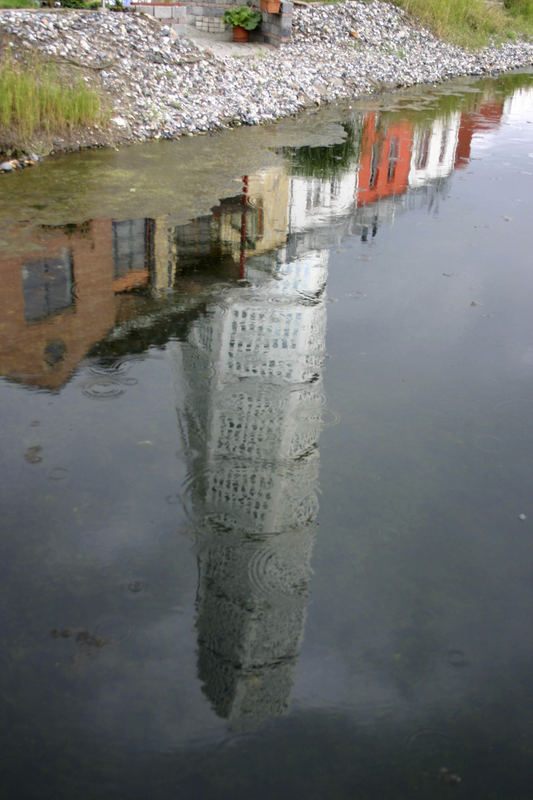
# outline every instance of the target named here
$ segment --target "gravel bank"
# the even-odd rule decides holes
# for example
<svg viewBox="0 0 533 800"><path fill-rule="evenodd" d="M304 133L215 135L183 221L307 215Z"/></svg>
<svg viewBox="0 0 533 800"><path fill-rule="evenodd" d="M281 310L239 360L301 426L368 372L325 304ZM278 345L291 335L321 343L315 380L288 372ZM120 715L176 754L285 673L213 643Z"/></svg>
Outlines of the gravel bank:
<svg viewBox="0 0 533 800"><path fill-rule="evenodd" d="M34 49L90 81L98 82L111 98L112 110L109 130L90 129L74 139L55 139L54 149L174 137L208 131L236 124L256 124L293 114L307 106L396 87L439 82L454 76L490 74L533 64L533 43L511 43L471 53L437 40L430 32L415 25L403 11L387 3L350 1L342 4L295 8L292 41L278 50L266 48L249 57L219 56L187 39L176 37L169 28L144 15L103 12L10 10L0 12L0 44L17 54Z"/></svg>

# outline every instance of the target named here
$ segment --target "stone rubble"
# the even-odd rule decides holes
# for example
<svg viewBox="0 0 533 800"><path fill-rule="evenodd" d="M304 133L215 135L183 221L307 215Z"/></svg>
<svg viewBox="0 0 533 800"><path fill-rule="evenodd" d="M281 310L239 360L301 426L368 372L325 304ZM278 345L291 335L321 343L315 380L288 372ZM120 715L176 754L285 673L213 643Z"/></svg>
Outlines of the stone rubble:
<svg viewBox="0 0 533 800"><path fill-rule="evenodd" d="M533 43L511 42L472 53L439 40L408 17L401 9L379 0L349 0L341 4L300 6L294 8L292 41L276 50L266 47L245 58L215 55L209 48L202 49L189 39L176 37L172 29L141 13L112 13L108 11L50 11L6 10L0 12L0 37L16 56L31 49L62 64L82 69L86 80L98 82L111 99L110 143L178 137L241 124L258 124L296 113L304 107L412 84L440 82L454 76L492 74L533 64ZM83 145L92 144L90 132ZM95 144L101 140L93 130Z"/></svg>

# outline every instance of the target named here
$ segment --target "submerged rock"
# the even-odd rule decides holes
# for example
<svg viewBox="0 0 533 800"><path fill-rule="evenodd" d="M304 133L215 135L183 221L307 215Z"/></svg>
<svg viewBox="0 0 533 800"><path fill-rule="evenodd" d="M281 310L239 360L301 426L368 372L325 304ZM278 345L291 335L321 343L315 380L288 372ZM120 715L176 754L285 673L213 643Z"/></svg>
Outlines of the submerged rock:
<svg viewBox="0 0 533 800"><path fill-rule="evenodd" d="M451 771L445 767L441 767L439 771L438 778L440 782L448 785L455 786L459 785L462 781L461 777L458 774Z"/></svg>

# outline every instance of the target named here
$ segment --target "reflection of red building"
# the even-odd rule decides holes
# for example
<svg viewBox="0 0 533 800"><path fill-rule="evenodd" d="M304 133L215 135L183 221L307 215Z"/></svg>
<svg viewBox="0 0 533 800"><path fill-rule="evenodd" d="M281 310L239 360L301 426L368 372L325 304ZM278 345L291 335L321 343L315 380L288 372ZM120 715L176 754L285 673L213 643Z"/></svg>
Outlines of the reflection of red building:
<svg viewBox="0 0 533 800"><path fill-rule="evenodd" d="M374 112L365 117L362 140L361 159L358 180L357 205L362 206L391 195L402 194L407 189L413 138L413 125L406 121L399 121L382 129L377 126L378 115Z"/></svg>
<svg viewBox="0 0 533 800"><path fill-rule="evenodd" d="M500 123L503 110L503 102L491 102L490 101L482 104L478 111L464 112L461 116L461 120L455 157L454 167L455 169L464 167L470 161L471 144L473 136L477 131L488 131L497 128Z"/></svg>
<svg viewBox="0 0 533 800"><path fill-rule="evenodd" d="M104 337L113 326L121 306L121 293L147 283L150 260L150 220L117 222L104 218L71 229L61 228L39 228L38 250L26 255L0 260L0 278L2 289L0 300L0 374L29 385L55 389L63 385L90 347Z"/></svg>
<svg viewBox="0 0 533 800"><path fill-rule="evenodd" d="M357 207L373 203L385 197L402 194L411 185L419 185L467 164L470 158L472 139L475 133L489 131L499 127L503 110L503 101L485 100L477 110L461 113L458 129L448 117L439 124L438 118L422 129L415 129L412 123L404 120L380 127L378 123L378 115L375 111L367 115L364 121L357 196ZM456 140L452 144L451 135Z"/></svg>

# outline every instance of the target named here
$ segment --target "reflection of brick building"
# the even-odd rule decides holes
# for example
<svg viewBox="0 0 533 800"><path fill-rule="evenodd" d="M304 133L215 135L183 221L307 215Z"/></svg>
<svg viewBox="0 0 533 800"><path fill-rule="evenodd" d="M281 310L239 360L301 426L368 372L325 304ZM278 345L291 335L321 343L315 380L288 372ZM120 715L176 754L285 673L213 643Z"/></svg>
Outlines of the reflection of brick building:
<svg viewBox="0 0 533 800"><path fill-rule="evenodd" d="M92 343L104 337L114 320L112 242L112 225L110 220L99 220L78 227L69 234L63 228L41 229L39 233L40 249L24 257L16 257L0 260L2 290L0 304L0 373L22 383L56 389L64 383Z"/></svg>
<svg viewBox="0 0 533 800"><path fill-rule="evenodd" d="M172 225L168 219L96 220L77 226L35 228L31 254L0 259L0 277L3 289L0 299L0 374L30 385L56 389L65 383L85 354L117 324L126 323L140 313L138 289L148 286L155 291L153 303L157 303L157 290L174 287L177 273L188 267L206 267L207 275L216 272L237 277L242 263L248 255L270 251L285 241L287 225L288 177L282 168L274 168L245 179L245 193L221 201L212 214L182 226Z"/></svg>
<svg viewBox="0 0 533 800"><path fill-rule="evenodd" d="M36 236L38 248L25 255L0 260L0 278L2 285L0 304L0 374L29 385L57 389L67 381L72 372L93 344L103 338L114 325L117 313L125 313L120 307L121 293L147 283L150 260L151 222L143 220L115 222L104 218L74 227L40 228Z"/></svg>

